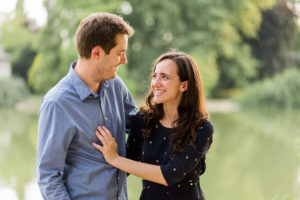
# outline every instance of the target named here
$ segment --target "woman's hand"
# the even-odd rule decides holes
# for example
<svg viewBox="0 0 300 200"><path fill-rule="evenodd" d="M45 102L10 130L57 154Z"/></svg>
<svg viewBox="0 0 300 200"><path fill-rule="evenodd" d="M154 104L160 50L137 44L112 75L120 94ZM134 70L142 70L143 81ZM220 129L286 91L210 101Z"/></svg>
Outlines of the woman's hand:
<svg viewBox="0 0 300 200"><path fill-rule="evenodd" d="M95 143L92 143L92 145L100 151L101 151L105 159L109 164L113 165L114 160L116 160L119 156L117 152L117 145L114 139L108 129L107 129L103 126L98 126L96 131L95 132L95 133L102 144L102 146L99 145Z"/></svg>

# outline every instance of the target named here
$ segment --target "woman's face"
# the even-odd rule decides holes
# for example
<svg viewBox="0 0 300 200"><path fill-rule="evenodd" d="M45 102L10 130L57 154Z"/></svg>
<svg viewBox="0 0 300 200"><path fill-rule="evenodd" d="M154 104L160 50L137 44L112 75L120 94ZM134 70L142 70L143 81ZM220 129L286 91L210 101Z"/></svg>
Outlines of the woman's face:
<svg viewBox="0 0 300 200"><path fill-rule="evenodd" d="M153 100L155 104L174 104L174 106L178 106L180 102L182 95L182 94L186 89L187 83L186 81L182 82L181 82L177 73L177 64L173 61L169 59L165 59L157 64L153 73L152 77L151 86L154 96Z"/></svg>

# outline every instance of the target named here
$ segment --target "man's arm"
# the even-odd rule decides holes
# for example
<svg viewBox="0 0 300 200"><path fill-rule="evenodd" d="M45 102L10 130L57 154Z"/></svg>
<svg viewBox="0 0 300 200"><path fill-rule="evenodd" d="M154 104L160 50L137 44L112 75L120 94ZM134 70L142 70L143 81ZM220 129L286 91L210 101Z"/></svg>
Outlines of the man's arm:
<svg viewBox="0 0 300 200"><path fill-rule="evenodd" d="M128 90L127 89L127 94L125 99L124 102L125 113L126 131L127 135L130 131L132 129L136 126L135 121L136 120L132 120L136 115L138 113L138 109Z"/></svg>
<svg viewBox="0 0 300 200"><path fill-rule="evenodd" d="M51 200L69 200L71 199L69 195L63 182L63 178L65 162L67 151L73 137L73 133L71 132L69 127L64 123L68 118L65 112L55 103L51 102L43 103L39 115L38 143L37 160L37 174L38 184L41 192L44 199Z"/></svg>
<svg viewBox="0 0 300 200"><path fill-rule="evenodd" d="M126 123L128 122L130 117L134 115L138 112L138 109L128 89L123 81L120 77L117 77L117 80L119 83L120 90L122 94L123 98L125 114L126 119ZM126 124L126 127L129 128L130 128L130 125Z"/></svg>

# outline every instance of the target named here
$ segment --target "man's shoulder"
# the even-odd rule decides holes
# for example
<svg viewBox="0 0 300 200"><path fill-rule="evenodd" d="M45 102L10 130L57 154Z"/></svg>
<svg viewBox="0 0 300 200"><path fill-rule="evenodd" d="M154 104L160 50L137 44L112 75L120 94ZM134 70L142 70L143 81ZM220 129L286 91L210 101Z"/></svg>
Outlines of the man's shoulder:
<svg viewBox="0 0 300 200"><path fill-rule="evenodd" d="M54 103L56 104L64 101L68 98L67 97L73 94L74 96L75 91L71 84L67 79L67 77L64 77L54 86L47 92L43 99L43 103Z"/></svg>
<svg viewBox="0 0 300 200"><path fill-rule="evenodd" d="M114 87L120 89L127 89L127 87L124 82L121 78L122 77L117 76L116 78L109 80L109 82L113 88Z"/></svg>

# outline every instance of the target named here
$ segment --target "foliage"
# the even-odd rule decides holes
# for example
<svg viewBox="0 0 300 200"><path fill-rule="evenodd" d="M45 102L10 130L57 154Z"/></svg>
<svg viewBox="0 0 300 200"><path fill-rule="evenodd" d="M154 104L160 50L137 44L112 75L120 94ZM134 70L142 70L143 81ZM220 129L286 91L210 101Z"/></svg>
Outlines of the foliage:
<svg viewBox="0 0 300 200"><path fill-rule="evenodd" d="M219 76L219 72L217 66L215 58L216 55L211 52L206 52L202 50L204 49L198 49L200 50L196 51L190 53L193 58L198 65L198 66L201 76L204 86L205 95L207 96L211 96L211 92L212 90L216 85L218 81Z"/></svg>
<svg viewBox="0 0 300 200"><path fill-rule="evenodd" d="M27 79L27 75L28 71L32 64L37 52L36 51L35 49L27 44L26 46L20 48L14 52L12 60L12 72L13 74L22 78L26 81Z"/></svg>
<svg viewBox="0 0 300 200"><path fill-rule="evenodd" d="M261 61L258 67L258 75L254 78L259 80L267 77L271 77L274 75L283 71L291 65L290 53L297 29L296 28L296 16L292 10L288 5L286 1L280 0L278 4L269 10L263 11L263 20L259 29L257 38L247 39L251 46L254 57Z"/></svg>
<svg viewBox="0 0 300 200"><path fill-rule="evenodd" d="M113 12L121 15L135 28L136 33L130 40L128 52L128 63L125 71L120 73L126 82L131 82L128 87L137 95L143 95L148 90L152 61L162 53L171 50L183 51L192 55L197 62L202 73L207 95L214 88L240 87L246 84L248 80L256 75L257 60L252 57L249 45L243 41L243 35L251 38L255 37L261 22L261 11L272 7L276 0L259 1L255 0L220 0L214 1L196 0L186 1L176 0L172 1L146 0L130 0L126 1L116 0L111 1L103 0L90 0L83 2L79 0L71 1L58 0L54 1L46 0L45 5L48 12L48 22L41 35L39 50L39 55L44 55L38 66L32 64L33 71L30 84L37 92L43 92L47 90L65 74L72 60L76 59L74 43L74 33L80 20L92 12L101 11Z"/></svg>
<svg viewBox="0 0 300 200"><path fill-rule="evenodd" d="M30 21L26 16L23 9L23 1L19 0L15 12L15 16L8 19L1 27L1 33L0 42L4 49L12 55L11 66L12 64L12 73L17 76L22 77L27 82L27 72L31 65L36 54L36 40L38 33L33 27L35 22Z"/></svg>
<svg viewBox="0 0 300 200"><path fill-rule="evenodd" d="M44 4L48 13L48 17L46 26L42 31L41 36L39 41L40 45L38 49L39 54L38 55L30 69L29 82L30 87L35 91L41 93L45 92L57 82L60 78L66 74L72 61L76 60L77 55L74 40L75 31L81 19L93 12L100 11L114 12L121 2L117 0L111 2L106 0L89 0L85 1L75 0L69 1L71 0L46 0Z"/></svg>
<svg viewBox="0 0 300 200"><path fill-rule="evenodd" d="M268 107L270 106L274 106L278 108L289 107L300 107L300 93L299 95L300 87L300 71L296 69L287 69L283 74L277 75L273 78L258 82L252 86L248 89L246 91L243 95L239 97L239 101L245 106L253 107L260 106L264 106Z"/></svg>
<svg viewBox="0 0 300 200"><path fill-rule="evenodd" d="M225 1L206 1L202 0L186 1L174 0L176 1L146 1L128 0L132 8L132 12L124 17L134 26L137 31L135 35L132 39L128 55L130 76L139 83L143 83L139 89L140 94L145 92L144 85L147 85L146 78L150 71L151 62L160 54L171 49L175 49L189 53L196 57L198 65L202 65L200 70L209 72L208 76L204 78L204 85L209 85L209 89L215 88L217 82L221 83L217 87L223 86L223 80L219 81L220 77L231 83L225 87L237 87L245 84L249 78L255 76L257 61L252 58L251 51L248 45L243 42L241 35L243 34L249 37L255 37L261 21L261 10L269 8L276 2L274 0L262 1L247 0L237 1L233 0Z"/></svg>
<svg viewBox="0 0 300 200"><path fill-rule="evenodd" d="M15 103L25 98L29 93L28 89L25 83L21 78L14 77L12 78L4 79L0 79L0 107L4 107L11 106L15 105Z"/></svg>

